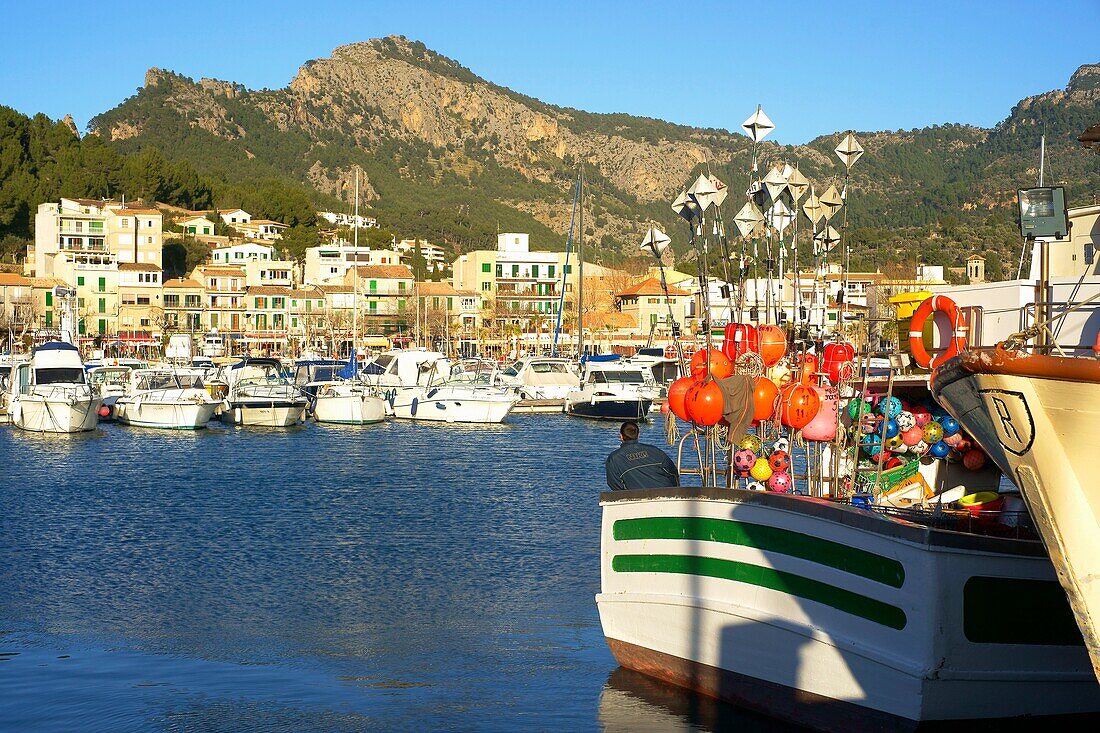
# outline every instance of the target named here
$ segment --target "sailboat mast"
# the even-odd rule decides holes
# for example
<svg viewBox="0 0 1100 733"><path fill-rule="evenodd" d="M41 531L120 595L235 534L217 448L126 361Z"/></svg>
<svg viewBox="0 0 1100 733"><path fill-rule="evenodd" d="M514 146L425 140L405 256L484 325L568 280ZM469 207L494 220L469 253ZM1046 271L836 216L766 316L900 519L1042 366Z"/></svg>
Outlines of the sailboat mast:
<svg viewBox="0 0 1100 733"><path fill-rule="evenodd" d="M353 335L351 351L354 355L357 343L357 320L359 295L358 288L358 264L359 260L358 249L359 200L359 170L357 165L355 179L355 189L353 231L354 260L353 265Z"/></svg>
<svg viewBox="0 0 1100 733"><path fill-rule="evenodd" d="M584 234L584 169L582 161L580 168L579 181L580 194L579 198L578 255L578 284L577 317L578 334L577 343L577 355L579 359L584 353L583 315L584 277L584 254L583 250Z"/></svg>

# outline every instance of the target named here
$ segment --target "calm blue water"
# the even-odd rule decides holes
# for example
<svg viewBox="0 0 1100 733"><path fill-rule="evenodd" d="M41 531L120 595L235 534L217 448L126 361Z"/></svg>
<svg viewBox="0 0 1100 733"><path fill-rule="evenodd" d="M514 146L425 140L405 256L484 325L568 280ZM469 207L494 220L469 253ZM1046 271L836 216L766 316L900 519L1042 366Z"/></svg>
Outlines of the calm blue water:
<svg viewBox="0 0 1100 733"><path fill-rule="evenodd" d="M651 705L616 668L603 640L594 600L599 586L599 491L603 485L603 459L617 444L617 426L554 415L513 416L505 426L466 428L397 422L362 428L316 426L279 430L213 428L193 434L105 426L87 435L47 438L0 427L0 731L111 731L592 730L617 728L624 703L632 721L639 705L653 729L696 729L696 721L667 704ZM661 443L659 422L644 428L643 440ZM675 704L692 700L673 690Z"/></svg>

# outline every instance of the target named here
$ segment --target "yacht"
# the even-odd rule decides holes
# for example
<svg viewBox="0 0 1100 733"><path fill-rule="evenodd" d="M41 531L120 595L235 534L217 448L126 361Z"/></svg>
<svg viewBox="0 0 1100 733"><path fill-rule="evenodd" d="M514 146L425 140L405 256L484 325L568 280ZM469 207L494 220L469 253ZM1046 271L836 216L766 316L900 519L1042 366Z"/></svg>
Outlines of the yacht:
<svg viewBox="0 0 1100 733"><path fill-rule="evenodd" d="M296 362L295 384L312 399L312 411L315 421L325 423L364 425L383 422L387 413L387 402L378 394L378 388L359 379L354 355L348 362L321 359Z"/></svg>
<svg viewBox="0 0 1100 733"><path fill-rule="evenodd" d="M134 370L134 366L122 365L106 365L88 367L88 378L90 382L99 392L102 399L102 404L99 410L99 420L105 422L112 422L116 420L115 406L118 399L124 396L130 391L132 374Z"/></svg>
<svg viewBox="0 0 1100 733"><path fill-rule="evenodd" d="M70 433L93 430L96 426L102 401L94 386L89 383L78 349L70 343L55 341L42 344L33 348L29 360L15 365L10 380L7 409L11 423L21 429L37 432Z"/></svg>
<svg viewBox="0 0 1100 733"><path fill-rule="evenodd" d="M566 414L595 419L622 420L646 420L650 409L660 390L645 368L622 361L617 357L613 360L588 357L583 362L583 382L567 394L565 401Z"/></svg>
<svg viewBox="0 0 1100 733"><path fill-rule="evenodd" d="M570 391L579 387L580 379L572 361L564 358L532 356L525 356L495 374L496 384L513 386L518 389L521 398L515 408L515 412L562 412L566 397Z"/></svg>
<svg viewBox="0 0 1100 733"><path fill-rule="evenodd" d="M303 422L309 399L284 376L279 360L272 358L246 358L241 361L221 369L221 376L228 388L228 408L223 415L223 419L234 424L249 426L286 427Z"/></svg>
<svg viewBox="0 0 1100 733"><path fill-rule="evenodd" d="M122 424L143 427L188 430L205 428L223 402L213 398L205 388L201 371L185 369L150 369L134 371L131 377L131 387L127 394L117 398L114 407L115 418Z"/></svg>

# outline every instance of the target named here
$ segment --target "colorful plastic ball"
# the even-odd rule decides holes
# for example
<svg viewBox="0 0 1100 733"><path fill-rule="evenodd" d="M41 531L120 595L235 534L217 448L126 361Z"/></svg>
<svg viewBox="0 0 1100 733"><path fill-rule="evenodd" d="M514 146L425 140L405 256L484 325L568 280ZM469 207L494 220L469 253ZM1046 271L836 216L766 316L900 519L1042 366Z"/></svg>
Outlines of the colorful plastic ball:
<svg viewBox="0 0 1100 733"><path fill-rule="evenodd" d="M871 434L862 437L859 444L866 454L870 456L874 456L878 454L882 451L882 446L875 435Z"/></svg>
<svg viewBox="0 0 1100 733"><path fill-rule="evenodd" d="M789 453L790 449L790 441L786 438L779 438L773 443L773 447L774 451L781 451Z"/></svg>
<svg viewBox="0 0 1100 733"><path fill-rule="evenodd" d="M686 421L689 419L687 414L685 401L687 392L698 383L693 377L685 376L674 381L669 387L668 392L667 403L674 414L679 418Z"/></svg>
<svg viewBox="0 0 1100 733"><path fill-rule="evenodd" d="M943 437L943 430L941 424L934 421L927 424L923 427L923 432L924 440L930 444L938 443Z"/></svg>
<svg viewBox="0 0 1100 733"><path fill-rule="evenodd" d="M945 434L941 441L952 448L956 448L964 439L964 436L959 431L951 434Z"/></svg>
<svg viewBox="0 0 1100 733"><path fill-rule="evenodd" d="M768 490L778 493L789 493L792 487L793 483L789 474L785 472L776 472L767 480L767 486Z"/></svg>
<svg viewBox="0 0 1100 733"><path fill-rule="evenodd" d="M724 398L721 390L716 381L711 380L692 387L688 392L685 398L685 406L689 420L697 425L706 426L716 425L722 418L724 407Z"/></svg>
<svg viewBox="0 0 1100 733"><path fill-rule="evenodd" d="M739 448L748 450L756 454L760 453L762 448L762 442L756 435L750 434L746 434L738 443Z"/></svg>
<svg viewBox="0 0 1100 733"><path fill-rule="evenodd" d="M982 450L974 448L969 450L963 454L963 464L968 470L975 471L982 469L986 465L987 459L986 455Z"/></svg>
<svg viewBox="0 0 1100 733"><path fill-rule="evenodd" d="M900 434L887 438L884 443L884 447L891 452L902 452L905 447Z"/></svg>
<svg viewBox="0 0 1100 733"><path fill-rule="evenodd" d="M953 417L947 416L940 421L944 436L952 436L958 433L961 428L957 420Z"/></svg>
<svg viewBox="0 0 1100 733"><path fill-rule="evenodd" d="M788 471L790 464L790 458L787 452L778 450L774 450L768 458L769 464L774 472L781 473Z"/></svg>
<svg viewBox="0 0 1100 733"><path fill-rule="evenodd" d="M895 419L888 419L886 420L885 431L885 437L890 438L898 435L900 431Z"/></svg>
<svg viewBox="0 0 1100 733"><path fill-rule="evenodd" d="M725 379L733 374L733 364L727 356L717 349L709 349L710 373L715 379ZM704 348L695 352L690 361L690 371L693 376L701 378L707 374L708 350Z"/></svg>
<svg viewBox="0 0 1100 733"><path fill-rule="evenodd" d="M763 458L758 458L750 471L751 477L758 481L765 482L772 476L773 472L767 459Z"/></svg>
<svg viewBox="0 0 1100 733"><path fill-rule="evenodd" d="M916 426L916 421L912 413L907 411L902 411L895 419L900 431L904 432Z"/></svg>
<svg viewBox="0 0 1100 733"><path fill-rule="evenodd" d="M860 419L859 428L860 432L866 434L877 434L879 431L879 422L871 415L865 415Z"/></svg>
<svg viewBox="0 0 1100 733"><path fill-rule="evenodd" d="M934 443L929 450L930 455L938 459L942 459L947 457L950 451L950 447L946 443L941 440L941 441Z"/></svg>
<svg viewBox="0 0 1100 733"><path fill-rule="evenodd" d="M750 450L742 448L736 451L733 458L734 468L741 476L747 476L755 463L757 456Z"/></svg>
<svg viewBox="0 0 1100 733"><path fill-rule="evenodd" d="M899 467L904 465L904 461L896 456L890 456L884 466L886 470Z"/></svg>
<svg viewBox="0 0 1100 733"><path fill-rule="evenodd" d="M899 398L891 396L891 397L881 400L877 409L879 414L890 418L896 418L902 411L902 405Z"/></svg>
<svg viewBox="0 0 1100 733"><path fill-rule="evenodd" d="M848 404L848 414L853 422L857 421L864 415L871 412L871 406L864 398L852 398Z"/></svg>
<svg viewBox="0 0 1100 733"><path fill-rule="evenodd" d="M911 447L910 451L916 455L923 456L928 453L930 446L927 442L922 439L918 443Z"/></svg>
<svg viewBox="0 0 1100 733"><path fill-rule="evenodd" d="M903 443L907 446L914 446L923 440L923 430L919 427L914 426L914 427L902 432L901 435Z"/></svg>
<svg viewBox="0 0 1100 733"><path fill-rule="evenodd" d="M765 484L755 481L748 483L746 489L752 491L765 491Z"/></svg>
<svg viewBox="0 0 1100 733"><path fill-rule="evenodd" d="M927 409L921 406L917 406L911 411L914 417L917 426L922 427L932 421L932 415Z"/></svg>

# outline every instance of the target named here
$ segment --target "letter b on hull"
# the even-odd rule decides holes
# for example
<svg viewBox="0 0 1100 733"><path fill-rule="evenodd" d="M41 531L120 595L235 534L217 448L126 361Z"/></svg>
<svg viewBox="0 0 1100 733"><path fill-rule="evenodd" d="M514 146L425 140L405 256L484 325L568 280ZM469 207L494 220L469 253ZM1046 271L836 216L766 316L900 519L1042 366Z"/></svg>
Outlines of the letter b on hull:
<svg viewBox="0 0 1100 733"><path fill-rule="evenodd" d="M1031 449L1035 436L1035 429L1033 416L1023 394L1019 392L994 389L978 390L982 400L988 410L999 440L1004 449L1021 457Z"/></svg>

